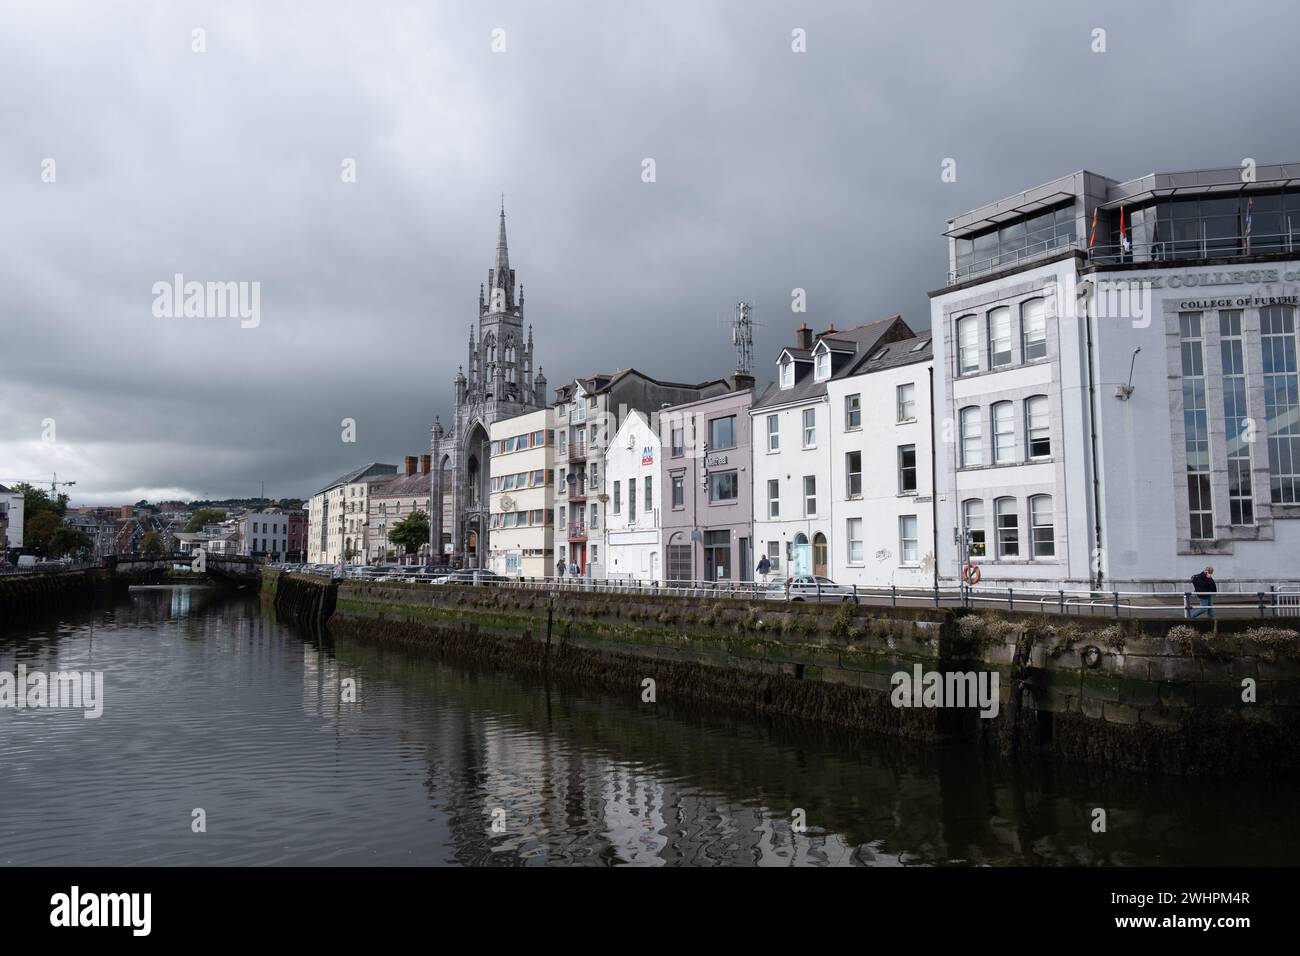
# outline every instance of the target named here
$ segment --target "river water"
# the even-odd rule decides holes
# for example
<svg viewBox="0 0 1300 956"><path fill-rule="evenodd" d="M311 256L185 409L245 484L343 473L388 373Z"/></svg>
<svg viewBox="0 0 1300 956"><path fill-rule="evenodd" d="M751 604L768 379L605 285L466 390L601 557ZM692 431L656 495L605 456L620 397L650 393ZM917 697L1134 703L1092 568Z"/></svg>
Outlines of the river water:
<svg viewBox="0 0 1300 956"><path fill-rule="evenodd" d="M0 865L989 865L1292 864L1300 855L1294 785L1146 777L1091 768L1005 764L967 748L935 749L695 706L641 703L639 686L622 695L542 678L441 662L430 655L308 635L274 621L252 597L200 587L136 588L113 605L0 629L0 672L103 671L103 716L89 720L78 710L0 708ZM1096 809L1105 810L1105 832L1093 832Z"/></svg>

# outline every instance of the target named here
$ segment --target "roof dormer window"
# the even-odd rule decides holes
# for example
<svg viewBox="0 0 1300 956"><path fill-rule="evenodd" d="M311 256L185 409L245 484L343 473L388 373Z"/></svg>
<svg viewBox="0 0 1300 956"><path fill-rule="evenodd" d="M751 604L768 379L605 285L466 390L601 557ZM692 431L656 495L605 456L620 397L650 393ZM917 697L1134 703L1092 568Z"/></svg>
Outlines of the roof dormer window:
<svg viewBox="0 0 1300 956"><path fill-rule="evenodd" d="M815 380L820 382L829 378L831 373L831 357L829 351L823 348L815 352Z"/></svg>
<svg viewBox="0 0 1300 956"><path fill-rule="evenodd" d="M780 388L785 389L793 388L794 383L794 364L791 358L787 356L782 359L779 366L780 380Z"/></svg>

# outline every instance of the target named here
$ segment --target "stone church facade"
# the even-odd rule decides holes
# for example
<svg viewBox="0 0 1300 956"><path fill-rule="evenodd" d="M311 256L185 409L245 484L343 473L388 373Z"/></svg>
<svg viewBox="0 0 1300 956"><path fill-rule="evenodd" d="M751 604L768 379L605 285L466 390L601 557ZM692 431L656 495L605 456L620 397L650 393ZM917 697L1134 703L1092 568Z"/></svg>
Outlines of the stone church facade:
<svg viewBox="0 0 1300 956"><path fill-rule="evenodd" d="M432 471L431 476L430 541L435 560L448 560L465 567L486 567L488 562L489 478L490 427L494 422L546 408L547 382L539 366L535 369L532 328L524 329L524 294L509 263L504 208L501 209L494 267L489 270L486 289L481 285L477 329L471 325L466 365L461 366L456 377L453 417L447 428L436 418L431 430Z"/></svg>

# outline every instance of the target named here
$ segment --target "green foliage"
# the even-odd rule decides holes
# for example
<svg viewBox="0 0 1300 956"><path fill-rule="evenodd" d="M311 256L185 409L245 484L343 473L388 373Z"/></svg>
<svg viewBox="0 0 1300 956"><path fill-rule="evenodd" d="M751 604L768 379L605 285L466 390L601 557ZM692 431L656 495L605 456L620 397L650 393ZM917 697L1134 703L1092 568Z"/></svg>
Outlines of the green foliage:
<svg viewBox="0 0 1300 956"><path fill-rule="evenodd" d="M184 533L196 533L201 531L205 525L219 522L225 520L226 514L224 510L212 508L200 508L192 517L184 529Z"/></svg>
<svg viewBox="0 0 1300 956"><path fill-rule="evenodd" d="M429 540L430 527L428 515L422 511L417 511L396 523L389 532L388 536L390 541L405 548L407 554L414 553Z"/></svg>
<svg viewBox="0 0 1300 956"><path fill-rule="evenodd" d="M28 483L24 482L15 485L13 490L17 491L24 496L24 510L25 522L35 515L42 513L52 513L62 520L66 512L68 496L64 494L60 494L52 500L48 491L36 488Z"/></svg>
<svg viewBox="0 0 1300 956"><path fill-rule="evenodd" d="M161 537L156 531L150 531L142 538L141 549L145 554L161 554L163 551L163 545Z"/></svg>

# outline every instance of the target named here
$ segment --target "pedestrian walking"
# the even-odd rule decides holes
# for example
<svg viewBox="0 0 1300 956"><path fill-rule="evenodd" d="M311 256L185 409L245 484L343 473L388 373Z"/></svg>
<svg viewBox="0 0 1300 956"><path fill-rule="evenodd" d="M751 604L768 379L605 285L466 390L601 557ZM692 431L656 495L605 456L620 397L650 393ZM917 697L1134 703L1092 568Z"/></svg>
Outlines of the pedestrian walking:
<svg viewBox="0 0 1300 956"><path fill-rule="evenodd" d="M563 578L565 573L565 564L562 558L556 562L556 576L559 578Z"/></svg>
<svg viewBox="0 0 1300 956"><path fill-rule="evenodd" d="M771 570L771 563L766 555L762 554L756 569L761 576L765 586L768 581L768 576Z"/></svg>
<svg viewBox="0 0 1300 956"><path fill-rule="evenodd" d="M1190 578L1199 600L1199 607L1189 614L1192 619L1204 614L1209 618L1213 619L1213 595L1217 590L1217 585L1213 577L1214 571L1213 566L1208 566L1202 571Z"/></svg>

